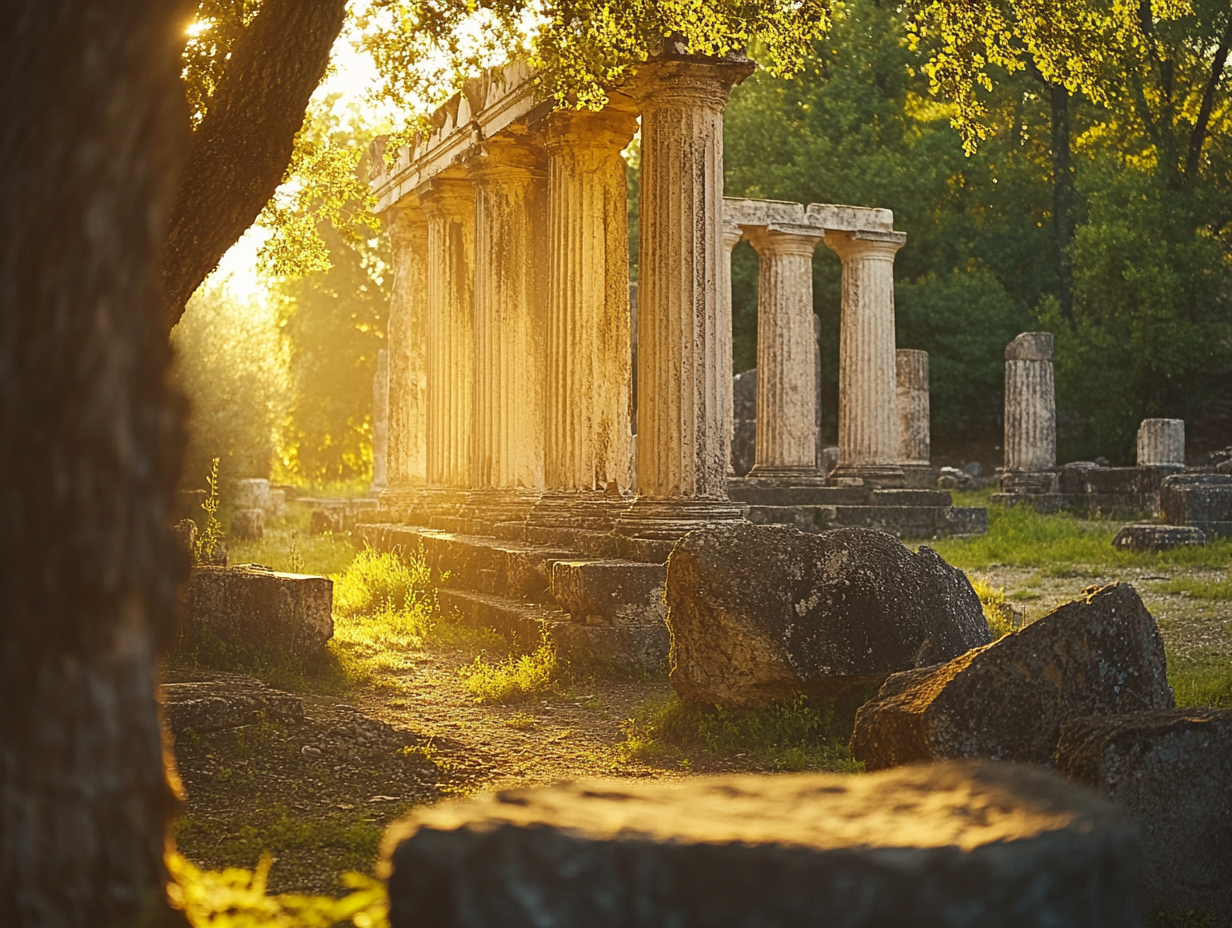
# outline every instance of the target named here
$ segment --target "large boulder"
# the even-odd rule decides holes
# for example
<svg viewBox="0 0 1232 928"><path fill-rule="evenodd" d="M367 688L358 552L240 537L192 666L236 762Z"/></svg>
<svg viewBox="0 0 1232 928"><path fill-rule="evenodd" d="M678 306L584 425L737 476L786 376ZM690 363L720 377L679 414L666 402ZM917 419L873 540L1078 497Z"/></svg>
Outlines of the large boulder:
<svg viewBox="0 0 1232 928"><path fill-rule="evenodd" d="M536 928L542 926L601 928L724 928L838 926L842 928L975 926L1140 926L1137 836L1111 804L1049 771L1022 766L970 762L903 769L862 777L819 774L698 778L675 784L614 782L567 784L546 789L505 791L479 799L424 808L389 829L384 848L392 928Z"/></svg>
<svg viewBox="0 0 1232 928"><path fill-rule="evenodd" d="M209 636L225 642L264 649L277 649L303 655L319 654L333 634L332 603L333 581L325 577L282 573L249 566L232 568L199 567L192 570L187 590L185 609L188 637Z"/></svg>
<svg viewBox="0 0 1232 928"><path fill-rule="evenodd" d="M1179 925L1184 914L1193 910L1192 925L1209 916L1207 925L1232 926L1232 711L1189 708L1077 719L1063 726L1055 757L1056 768L1073 779L1094 788L1120 807L1142 835L1144 858L1142 905L1149 918L1163 913Z"/></svg>
<svg viewBox="0 0 1232 928"><path fill-rule="evenodd" d="M966 757L977 757L1050 764L1064 721L1084 716L1173 707L1175 698L1167 682L1164 649L1156 623L1130 584L1113 584L1063 606L1025 628L938 667L921 669L889 677L875 698L858 711L851 747L854 756L872 770L913 762Z"/></svg>
<svg viewBox="0 0 1232 928"><path fill-rule="evenodd" d="M764 705L799 694L827 698L878 685L891 673L946 661L991 640L979 601L965 575L924 546L915 554L891 535L863 528L845 528L818 534L803 533L791 527L734 523L691 532L676 545L668 559L666 593L671 644L671 683L685 700L724 706Z"/></svg>

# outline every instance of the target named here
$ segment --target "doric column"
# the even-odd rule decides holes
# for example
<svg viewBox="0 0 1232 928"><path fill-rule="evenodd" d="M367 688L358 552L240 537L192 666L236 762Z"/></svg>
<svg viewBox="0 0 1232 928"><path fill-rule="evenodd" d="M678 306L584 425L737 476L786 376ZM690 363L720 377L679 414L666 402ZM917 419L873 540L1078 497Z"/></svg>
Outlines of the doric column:
<svg viewBox="0 0 1232 928"><path fill-rule="evenodd" d="M627 491L632 484L632 378L626 176L622 152L637 128L634 114L609 108L600 112L563 110L550 116L545 136L549 157L548 359L547 486L556 491L604 490L612 484Z"/></svg>
<svg viewBox="0 0 1232 928"><path fill-rule="evenodd" d="M827 232L824 241L842 259L842 296L839 373L839 463L829 477L834 484L861 483L874 486L901 486L906 478L898 464L898 430L896 402L896 365L893 258L906 240L904 233L860 232Z"/></svg>
<svg viewBox="0 0 1232 928"><path fill-rule="evenodd" d="M377 369L373 379L373 477L371 483L371 490L383 490L388 484L388 472L389 378L388 349L383 349L378 352Z"/></svg>
<svg viewBox="0 0 1232 928"><path fill-rule="evenodd" d="M1056 464L1056 416L1052 358L1053 350L1053 335L1047 332L1020 333L1006 348L1004 468L1007 474L1038 473L1054 470ZM1016 487L1002 484L1007 492Z"/></svg>
<svg viewBox="0 0 1232 928"><path fill-rule="evenodd" d="M473 486L484 488L541 488L544 482L545 369L547 353L545 264L546 250L546 155L532 139L507 132L484 143L479 154L468 165L475 190L474 366L475 383L471 470Z"/></svg>
<svg viewBox="0 0 1232 928"><path fill-rule="evenodd" d="M727 501L726 478L729 449L728 397L731 372L730 337L719 334L724 321L723 170L722 112L732 85L750 72L753 65L741 60L664 57L650 59L641 69L636 82L642 116L642 160L639 238L638 500L616 529L623 534L665 539L676 537L702 520L738 517L738 510Z"/></svg>
<svg viewBox="0 0 1232 928"><path fill-rule="evenodd" d="M1137 462L1138 466L1163 465L1185 465L1185 424L1183 419L1166 419L1156 418L1142 420L1137 437Z"/></svg>
<svg viewBox="0 0 1232 928"><path fill-rule="evenodd" d="M388 361L388 414L387 489L381 494L382 508L401 508L407 506L414 489L427 483L428 382L428 360L427 219L414 197L406 197L385 216L391 242L393 273L387 329Z"/></svg>
<svg viewBox="0 0 1232 928"><path fill-rule="evenodd" d="M820 480L816 464L816 385L814 319L812 300L812 258L820 233L778 230L771 227L752 227L747 235L760 257L758 309L758 386L755 466L748 476L788 484Z"/></svg>
<svg viewBox="0 0 1232 928"><path fill-rule="evenodd" d="M723 318L718 325L719 337L725 339L725 345L720 348L720 356L725 355L730 358L733 350L732 341L733 304L732 297L732 274L731 267L734 248L743 239L743 232L738 225L730 225L725 223L723 229L723 243L726 255L722 263L723 279L721 285L721 294L723 301ZM736 474L732 449L735 441L735 432L734 375L729 368L726 394L727 448L725 454L728 480L734 478Z"/></svg>
<svg viewBox="0 0 1232 928"><path fill-rule="evenodd" d="M427 283L429 311L428 341L429 353L428 481L435 486L466 488L471 485L470 453L473 423L474 340L473 309L474 231L474 202L472 185L461 169L452 169L426 182L417 192L428 220L428 264Z"/></svg>
<svg viewBox="0 0 1232 928"><path fill-rule="evenodd" d="M898 462L905 466L930 465L930 410L929 387L929 357L927 351L908 349L898 349L896 353L897 368Z"/></svg>

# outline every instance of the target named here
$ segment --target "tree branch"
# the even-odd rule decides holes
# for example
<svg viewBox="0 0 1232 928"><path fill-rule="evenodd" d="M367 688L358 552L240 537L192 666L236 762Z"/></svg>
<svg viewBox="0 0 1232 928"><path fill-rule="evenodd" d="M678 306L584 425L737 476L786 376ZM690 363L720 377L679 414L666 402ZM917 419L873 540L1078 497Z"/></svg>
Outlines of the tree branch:
<svg viewBox="0 0 1232 928"><path fill-rule="evenodd" d="M255 19L235 42L229 62L210 101L207 114L193 136L170 225L163 265L163 299L169 328L179 320L188 299L229 248L257 218L283 178L309 100L324 75L332 46L342 27L347 0L264 0Z"/></svg>
<svg viewBox="0 0 1232 928"><path fill-rule="evenodd" d="M1230 13L1220 44L1216 51L1209 76L1205 86L1198 116L1190 136L1185 173L1186 181L1192 180L1198 174L1201 152L1206 140L1215 96L1232 46L1232 13Z"/></svg>

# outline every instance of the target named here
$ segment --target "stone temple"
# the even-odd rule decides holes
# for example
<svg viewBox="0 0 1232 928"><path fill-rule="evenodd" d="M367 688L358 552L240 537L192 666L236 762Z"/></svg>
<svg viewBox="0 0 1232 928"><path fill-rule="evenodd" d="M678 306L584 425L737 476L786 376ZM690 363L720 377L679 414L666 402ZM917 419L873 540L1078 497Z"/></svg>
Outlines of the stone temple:
<svg viewBox="0 0 1232 928"><path fill-rule="evenodd" d="M895 255L905 242L888 209L723 198L723 111L730 89L755 67L743 57L701 58L671 46L645 63L599 112L558 108L537 89L529 68L519 63L471 80L432 117L432 129L386 163L384 141L375 142L372 183L393 245L394 279L388 327L387 448L380 508L357 532L375 547L422 548L431 563L450 574L443 604L486 624L553 639L564 653L634 653L658 660L666 647L661 588L667 555L680 536L705 523L738 520L792 523L808 530L859 524L917 538L985 530L985 510L953 508L948 492L908 487L908 471L927 468L927 357L903 360L896 352L893 293ZM730 267L732 248L744 237L760 254L755 461L747 477L732 471L733 400ZM822 242L842 258L839 445L835 468L819 469L816 350L811 267L814 250ZM631 313L625 165L622 154L641 121L637 312ZM900 369L914 382L898 384Z"/></svg>

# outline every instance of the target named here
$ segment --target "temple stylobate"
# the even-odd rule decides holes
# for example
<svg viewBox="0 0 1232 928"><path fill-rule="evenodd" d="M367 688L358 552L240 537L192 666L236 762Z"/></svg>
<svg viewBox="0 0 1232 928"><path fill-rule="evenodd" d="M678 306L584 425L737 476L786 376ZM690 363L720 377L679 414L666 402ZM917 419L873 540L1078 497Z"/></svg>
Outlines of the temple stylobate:
<svg viewBox="0 0 1232 928"><path fill-rule="evenodd" d="M382 495L382 518L391 522L660 561L674 540L701 523L744 518L767 490L812 491L819 506L836 487L868 493L904 486L899 454L893 290L893 257L904 241L889 210L723 198L723 111L731 88L754 69L744 57L704 58L676 48L650 58L599 112L559 108L539 93L528 68L519 63L474 79L432 116L432 130L386 162L383 140L375 143L373 184L393 245L394 280L389 319L387 486ZM731 474L733 431L731 253L742 237L760 254L756 462L747 478ZM818 461L818 387L812 289L812 254L821 242L838 253L843 265L838 466L826 474ZM624 150L641 121L637 318L631 314ZM763 522L795 519L762 512Z"/></svg>

